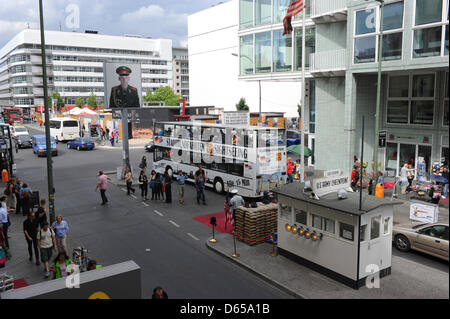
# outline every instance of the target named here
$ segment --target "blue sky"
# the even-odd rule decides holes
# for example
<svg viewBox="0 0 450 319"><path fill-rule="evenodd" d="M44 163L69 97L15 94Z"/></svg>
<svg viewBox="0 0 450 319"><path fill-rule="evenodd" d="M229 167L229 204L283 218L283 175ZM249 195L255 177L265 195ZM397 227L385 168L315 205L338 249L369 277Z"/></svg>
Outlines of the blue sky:
<svg viewBox="0 0 450 319"><path fill-rule="evenodd" d="M50 30L59 30L61 23L61 31L71 31L70 22L76 21L70 15L74 13L73 4L79 9L79 32L86 30L95 30L102 34L120 35L125 34L131 34L161 38L171 38L175 46L187 44L187 15L202 10L220 2L221 0L98 0L43 0L44 5L45 29ZM0 0L0 47L4 46L7 42L23 29L27 28L28 24L34 29L39 29L39 0ZM69 26L65 21L69 21Z"/></svg>

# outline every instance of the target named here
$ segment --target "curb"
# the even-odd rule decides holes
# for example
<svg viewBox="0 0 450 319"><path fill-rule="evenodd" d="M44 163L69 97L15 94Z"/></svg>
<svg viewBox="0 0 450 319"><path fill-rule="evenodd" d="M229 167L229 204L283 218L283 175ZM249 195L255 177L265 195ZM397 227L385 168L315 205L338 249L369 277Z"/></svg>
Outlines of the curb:
<svg viewBox="0 0 450 319"><path fill-rule="evenodd" d="M205 243L207 248L228 259L232 261L236 264L253 274L264 281L274 286L297 299L311 299L307 297L299 294L291 289L282 284L263 274L256 271L249 266L241 262L237 259L230 256L220 251L213 248L209 243L209 238Z"/></svg>

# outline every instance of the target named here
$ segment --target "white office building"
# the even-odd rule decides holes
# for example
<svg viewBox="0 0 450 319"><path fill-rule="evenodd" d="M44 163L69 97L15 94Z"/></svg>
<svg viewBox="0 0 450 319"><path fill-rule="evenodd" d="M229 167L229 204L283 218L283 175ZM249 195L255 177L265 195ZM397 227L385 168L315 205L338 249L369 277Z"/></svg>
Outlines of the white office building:
<svg viewBox="0 0 450 319"><path fill-rule="evenodd" d="M261 81L246 81L239 80L239 17L239 0L231 0L211 7L188 16L188 28L190 105L211 105L222 108L226 111L236 110L236 105L241 97L245 98L251 112L259 112L259 98L261 97L261 112L284 112L287 117L298 117L297 106L300 102L301 94L301 82L291 77L287 79L266 77ZM261 84L261 96L259 93L259 84ZM251 55L246 59L252 59Z"/></svg>
<svg viewBox="0 0 450 319"><path fill-rule="evenodd" d="M58 31L45 31L47 63L47 72L49 88L49 96L57 90L65 100L66 105L73 105L78 97L82 97L86 102L92 91L97 97L99 103L104 100L103 62L107 61L111 62L140 63L142 72L142 92L144 96L147 90L154 91L161 86L168 86L173 87L172 66L172 39L154 39L128 35L120 36L102 35L95 33L63 32ZM27 29L19 33L0 50L0 107L7 107L12 106L26 108L44 105L40 30Z"/></svg>

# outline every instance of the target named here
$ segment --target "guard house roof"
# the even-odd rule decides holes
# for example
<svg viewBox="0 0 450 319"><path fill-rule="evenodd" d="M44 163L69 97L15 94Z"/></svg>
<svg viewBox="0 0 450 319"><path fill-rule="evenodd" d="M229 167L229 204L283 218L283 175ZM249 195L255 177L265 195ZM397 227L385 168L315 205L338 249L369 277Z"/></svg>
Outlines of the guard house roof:
<svg viewBox="0 0 450 319"><path fill-rule="evenodd" d="M193 126L198 126L196 127L203 126L207 127L226 128L242 129L251 130L261 130L265 131L273 129L279 129L277 128L276 128L256 126L237 124L232 124L228 125L224 124L209 123L205 123L199 122L195 123L191 121L157 121L156 124L182 125Z"/></svg>
<svg viewBox="0 0 450 319"><path fill-rule="evenodd" d="M362 210L359 210L360 193L347 192L347 199L339 199L336 192L321 196L319 200L311 198L311 192L303 192L304 183L290 183L273 190L274 193L320 206L346 213L359 216L374 210L382 206L402 204L404 202L397 200L391 200L363 194L362 199Z"/></svg>

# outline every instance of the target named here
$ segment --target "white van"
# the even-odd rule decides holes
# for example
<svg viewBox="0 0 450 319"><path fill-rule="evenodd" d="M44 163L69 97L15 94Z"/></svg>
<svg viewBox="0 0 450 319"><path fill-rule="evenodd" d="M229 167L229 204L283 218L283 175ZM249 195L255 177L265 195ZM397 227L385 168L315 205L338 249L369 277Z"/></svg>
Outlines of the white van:
<svg viewBox="0 0 450 319"><path fill-rule="evenodd" d="M78 121L74 119L70 118L54 118L50 120L50 135L55 138L56 142L63 141L70 141L76 138L80 137L80 125Z"/></svg>

